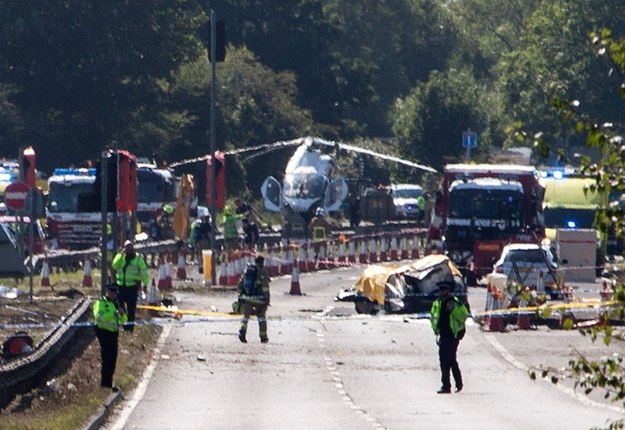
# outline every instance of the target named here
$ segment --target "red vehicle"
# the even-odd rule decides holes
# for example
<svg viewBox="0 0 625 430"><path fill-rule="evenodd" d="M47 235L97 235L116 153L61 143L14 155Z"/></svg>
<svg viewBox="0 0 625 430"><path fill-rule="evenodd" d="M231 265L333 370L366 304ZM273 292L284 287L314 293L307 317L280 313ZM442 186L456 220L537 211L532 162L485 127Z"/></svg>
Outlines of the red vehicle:
<svg viewBox="0 0 625 430"><path fill-rule="evenodd" d="M544 237L544 222L542 211L544 188L540 185L538 172L534 167L522 165L484 164L450 164L445 167L443 176L433 209L432 218L428 233L428 243L430 247L437 243L441 245L444 251L464 274L469 285L474 285L477 279L490 272L505 245L510 242L536 242Z"/></svg>
<svg viewBox="0 0 625 430"><path fill-rule="evenodd" d="M70 169L56 169L53 174L48 180L49 188L48 203L46 209L46 224L51 248L82 249L99 246L102 234L101 223L101 213L99 205L102 199L99 192L101 187L98 181L97 169ZM122 150L117 150L118 157L112 155L109 161L107 190L109 194L107 203L109 215L115 207L120 214L130 214L129 219L134 218L137 208L137 178L136 173L137 167L134 155Z"/></svg>

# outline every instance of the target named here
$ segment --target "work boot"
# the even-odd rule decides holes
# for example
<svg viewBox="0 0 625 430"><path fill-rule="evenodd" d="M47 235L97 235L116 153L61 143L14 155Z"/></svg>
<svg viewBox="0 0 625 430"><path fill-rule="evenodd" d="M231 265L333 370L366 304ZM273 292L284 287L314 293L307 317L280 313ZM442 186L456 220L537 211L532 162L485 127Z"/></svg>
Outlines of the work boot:
<svg viewBox="0 0 625 430"><path fill-rule="evenodd" d="M244 331L239 331L238 337L241 342L243 343L247 343L246 336L246 332Z"/></svg>
<svg viewBox="0 0 625 430"><path fill-rule="evenodd" d="M268 343L269 340L268 337L264 336L265 337L260 337L261 344L262 343Z"/></svg>

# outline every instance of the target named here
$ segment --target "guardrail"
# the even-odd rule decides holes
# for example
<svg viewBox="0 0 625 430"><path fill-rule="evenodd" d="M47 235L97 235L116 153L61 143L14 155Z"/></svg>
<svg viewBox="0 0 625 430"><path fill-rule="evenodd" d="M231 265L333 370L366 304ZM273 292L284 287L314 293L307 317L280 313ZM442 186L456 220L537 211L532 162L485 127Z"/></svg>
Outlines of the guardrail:
<svg viewBox="0 0 625 430"><path fill-rule="evenodd" d="M42 377L51 367L73 337L77 329L74 323L84 319L90 306L90 302L87 298L83 298L63 317L60 324L53 328L35 348L33 352L5 363L0 364L0 409L6 407L18 394L29 391L33 386L40 382Z"/></svg>

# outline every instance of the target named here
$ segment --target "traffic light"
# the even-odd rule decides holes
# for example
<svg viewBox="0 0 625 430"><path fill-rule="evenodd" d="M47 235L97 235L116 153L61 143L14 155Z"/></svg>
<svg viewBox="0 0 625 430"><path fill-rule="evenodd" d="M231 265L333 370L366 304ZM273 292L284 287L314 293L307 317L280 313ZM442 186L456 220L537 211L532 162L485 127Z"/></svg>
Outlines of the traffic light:
<svg viewBox="0 0 625 430"><path fill-rule="evenodd" d="M31 189L36 187L36 155L34 150L32 147L28 147L19 153L20 157L19 170L20 180L25 183Z"/></svg>
<svg viewBox="0 0 625 430"><path fill-rule="evenodd" d="M106 186L107 198L106 202L108 212L118 211L121 212L128 212L135 211L137 206L137 187L136 164L136 157L125 150L110 151L106 156L106 163L107 167L106 172L107 188ZM101 204L102 166L100 161L96 165L96 177L93 190L95 199L93 207L95 211L101 211Z"/></svg>
<svg viewBox="0 0 625 430"><path fill-rule="evenodd" d="M217 20L215 23L215 32L216 36L215 45L216 43L215 50L216 57L215 62L223 62L225 59L226 50L225 45L225 20ZM211 39L211 24L209 21L208 54L210 62L213 62L211 48L212 48Z"/></svg>
<svg viewBox="0 0 625 430"><path fill-rule="evenodd" d="M207 159L206 168L206 183L207 185L206 190L207 204L209 207L213 206L212 191L212 165L213 159L215 160L216 176L215 181L216 197L214 206L221 209L225 206L225 161L223 152L217 151L215 153L215 157L211 157Z"/></svg>

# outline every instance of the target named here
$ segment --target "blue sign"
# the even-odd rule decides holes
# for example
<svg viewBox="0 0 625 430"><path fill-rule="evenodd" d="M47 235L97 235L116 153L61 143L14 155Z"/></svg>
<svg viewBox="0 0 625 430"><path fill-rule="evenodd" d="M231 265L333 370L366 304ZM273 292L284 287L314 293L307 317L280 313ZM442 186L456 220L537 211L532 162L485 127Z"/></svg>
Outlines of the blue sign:
<svg viewBox="0 0 625 430"><path fill-rule="evenodd" d="M463 147L468 148L476 148L477 146L477 133L469 129L463 133L462 137Z"/></svg>

